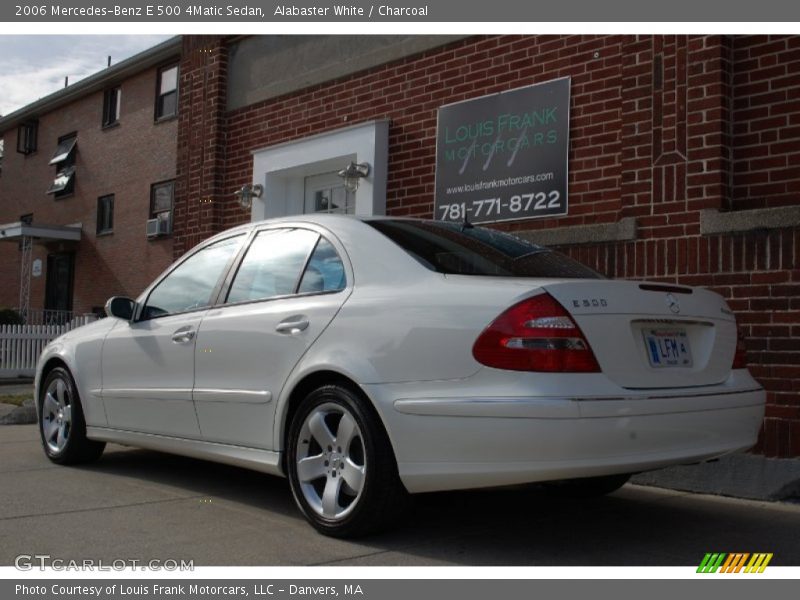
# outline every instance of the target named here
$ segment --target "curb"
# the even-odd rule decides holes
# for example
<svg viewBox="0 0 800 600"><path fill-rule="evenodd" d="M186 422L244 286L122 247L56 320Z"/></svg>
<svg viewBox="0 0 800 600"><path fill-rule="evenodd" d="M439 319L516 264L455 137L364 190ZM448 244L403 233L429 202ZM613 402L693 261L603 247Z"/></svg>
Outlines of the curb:
<svg viewBox="0 0 800 600"><path fill-rule="evenodd" d="M773 458L749 454L736 454L723 457L715 461L693 465L670 467L656 471L638 474L632 478L631 482L636 484L691 492L767 501L777 501L800 500L800 459L794 458L787 459Z"/></svg>
<svg viewBox="0 0 800 600"><path fill-rule="evenodd" d="M0 425L10 425L33 424L37 423L37 418L35 406L32 398L24 401L22 406L16 407L10 412L0 418Z"/></svg>

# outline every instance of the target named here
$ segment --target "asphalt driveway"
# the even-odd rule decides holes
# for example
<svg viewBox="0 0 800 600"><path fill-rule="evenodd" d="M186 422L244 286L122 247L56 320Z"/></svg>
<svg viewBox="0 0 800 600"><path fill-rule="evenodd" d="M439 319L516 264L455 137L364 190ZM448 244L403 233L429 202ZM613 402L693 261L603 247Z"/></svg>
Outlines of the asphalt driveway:
<svg viewBox="0 0 800 600"><path fill-rule="evenodd" d="M80 559L193 559L197 565L697 565L706 552L773 552L773 565L800 565L800 505L746 501L628 485L610 497L587 502L556 500L533 490L435 494L420 497L395 531L356 541L333 540L319 535L296 512L286 481L246 470L152 452L109 446L100 462L90 466L58 467L43 456L35 426L0 426L0 565L11 565L18 554L46 554L65 560Z"/></svg>

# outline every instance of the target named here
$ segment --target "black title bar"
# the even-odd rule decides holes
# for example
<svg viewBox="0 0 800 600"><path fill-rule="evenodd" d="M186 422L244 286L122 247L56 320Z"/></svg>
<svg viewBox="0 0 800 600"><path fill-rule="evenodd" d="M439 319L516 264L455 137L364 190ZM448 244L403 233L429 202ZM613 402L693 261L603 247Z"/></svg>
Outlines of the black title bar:
<svg viewBox="0 0 800 600"><path fill-rule="evenodd" d="M152 0L121 0L117 1L63 0L52 2L19 0L0 5L0 22L211 22L234 23L338 22L427 22L466 23L507 22L725 22L731 23L768 22L800 22L800 3L783 0L761 0L757 2L741 0L680 0L658 1L628 0L562 0L558 2L521 2L517 0L493 0L489 2L462 0L396 0L386 3L365 2L360 0L337 2L329 0L282 2L258 0L224 0L220 2L171 0L159 3Z"/></svg>

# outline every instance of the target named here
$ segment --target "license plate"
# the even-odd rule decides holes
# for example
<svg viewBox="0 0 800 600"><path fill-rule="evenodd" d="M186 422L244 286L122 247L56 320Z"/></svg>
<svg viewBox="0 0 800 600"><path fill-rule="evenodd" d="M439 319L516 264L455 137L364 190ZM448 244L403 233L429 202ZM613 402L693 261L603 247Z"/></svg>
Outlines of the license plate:
<svg viewBox="0 0 800 600"><path fill-rule="evenodd" d="M647 329L643 331L645 345L650 366L657 368L670 367L692 367L691 349L686 331L680 328L671 328L669 329Z"/></svg>

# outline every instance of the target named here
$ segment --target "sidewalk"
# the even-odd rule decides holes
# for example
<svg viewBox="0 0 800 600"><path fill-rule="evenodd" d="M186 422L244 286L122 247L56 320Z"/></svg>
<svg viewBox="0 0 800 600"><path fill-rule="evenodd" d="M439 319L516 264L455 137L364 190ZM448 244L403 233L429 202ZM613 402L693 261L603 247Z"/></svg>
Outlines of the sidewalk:
<svg viewBox="0 0 800 600"><path fill-rule="evenodd" d="M7 395L14 395L28 393L33 394L33 380L17 379L11 380L0 380L0 396Z"/></svg>
<svg viewBox="0 0 800 600"><path fill-rule="evenodd" d="M33 401L33 380L17 379L13 380L0 381L0 425L19 424L27 424L36 422L36 416ZM2 396L18 396L18 395L28 394L30 398L23 406L18 406L11 404L2 403Z"/></svg>

